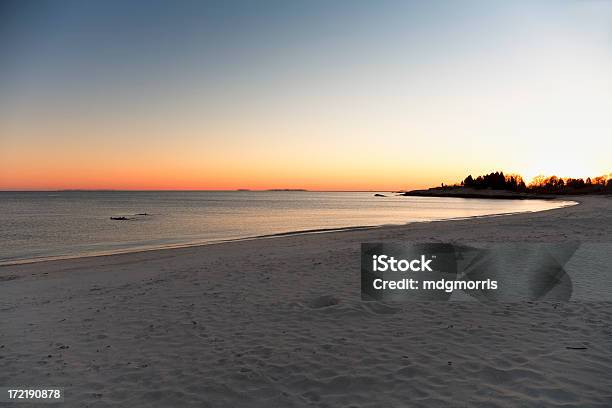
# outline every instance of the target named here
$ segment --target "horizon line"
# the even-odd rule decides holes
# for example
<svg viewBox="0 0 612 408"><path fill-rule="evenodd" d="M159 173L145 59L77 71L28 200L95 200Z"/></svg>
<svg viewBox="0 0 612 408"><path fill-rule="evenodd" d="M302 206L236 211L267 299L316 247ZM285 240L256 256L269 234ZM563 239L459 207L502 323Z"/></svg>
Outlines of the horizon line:
<svg viewBox="0 0 612 408"><path fill-rule="evenodd" d="M0 193L9 192L159 192L163 191L188 192L268 192L402 192L408 190L400 189L370 189L366 190L360 189L355 190L345 189L332 189L328 190L310 189L286 188L288 189L276 188L271 189L8 189L10 190L0 189Z"/></svg>

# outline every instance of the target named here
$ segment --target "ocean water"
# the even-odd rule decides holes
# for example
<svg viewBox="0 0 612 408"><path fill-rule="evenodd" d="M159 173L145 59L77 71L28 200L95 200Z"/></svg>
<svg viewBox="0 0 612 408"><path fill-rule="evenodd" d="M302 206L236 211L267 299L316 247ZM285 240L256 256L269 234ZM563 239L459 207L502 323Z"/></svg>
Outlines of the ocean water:
<svg viewBox="0 0 612 408"><path fill-rule="evenodd" d="M0 264L54 258L102 254L202 243L300 231L406 223L549 209L569 204L542 200L493 200L389 196L377 197L367 192L316 192L282 191L276 192L222 191L145 191L141 192L113 191L99 192L67 191L63 192L0 192ZM129 219L123 221L110 219L122 216Z"/></svg>

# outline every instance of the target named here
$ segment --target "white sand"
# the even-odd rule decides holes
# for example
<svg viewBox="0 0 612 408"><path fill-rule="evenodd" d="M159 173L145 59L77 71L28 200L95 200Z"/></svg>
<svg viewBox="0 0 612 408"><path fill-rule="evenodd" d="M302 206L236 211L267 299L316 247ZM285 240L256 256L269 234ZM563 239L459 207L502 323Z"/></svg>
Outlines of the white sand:
<svg viewBox="0 0 612 408"><path fill-rule="evenodd" d="M416 224L378 229L280 237L186 248L0 267L0 386L56 385L66 388L65 406L182 407L401 407L476 406L499 407L612 407L612 303L598 302L487 304L471 302L385 304L360 301L360 242L554 241L579 239L584 242L612 242L612 197L579 198L581 205L537 213L466 220Z"/></svg>

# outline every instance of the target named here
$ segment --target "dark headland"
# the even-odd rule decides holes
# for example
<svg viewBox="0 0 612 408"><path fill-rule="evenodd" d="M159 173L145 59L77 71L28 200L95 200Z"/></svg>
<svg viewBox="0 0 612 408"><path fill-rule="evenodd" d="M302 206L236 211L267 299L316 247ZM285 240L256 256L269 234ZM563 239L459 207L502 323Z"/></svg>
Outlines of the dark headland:
<svg viewBox="0 0 612 408"><path fill-rule="evenodd" d="M612 194L612 174L591 178L584 179L537 176L528 186L520 175L506 175L502 172L494 172L474 178L470 175L460 182L453 185L443 185L421 190L415 190L399 193L404 196L439 197L472 198L499 199L551 199L561 195Z"/></svg>

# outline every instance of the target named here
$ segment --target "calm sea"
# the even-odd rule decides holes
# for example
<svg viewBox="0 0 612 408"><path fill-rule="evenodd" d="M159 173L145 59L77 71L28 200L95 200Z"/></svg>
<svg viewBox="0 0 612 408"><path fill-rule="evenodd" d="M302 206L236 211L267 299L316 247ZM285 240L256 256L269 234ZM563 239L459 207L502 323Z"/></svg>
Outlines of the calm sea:
<svg viewBox="0 0 612 408"><path fill-rule="evenodd" d="M392 224L549 209L561 206L565 203L540 200L490 200L447 198L401 197L390 195L386 197L375 197L371 192L251 192L247 191L225 192L202 191L194 192L123 192L119 191L103 192L70 191L66 192L0 192L0 264L36 259L90 255L210 242L298 231ZM129 220L111 220L111 217L125 217Z"/></svg>

